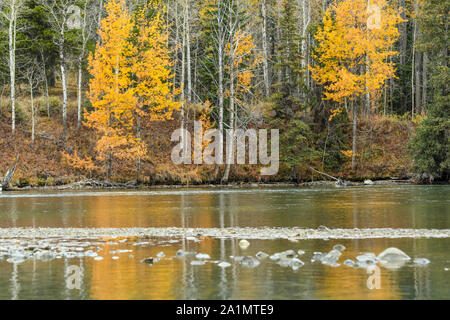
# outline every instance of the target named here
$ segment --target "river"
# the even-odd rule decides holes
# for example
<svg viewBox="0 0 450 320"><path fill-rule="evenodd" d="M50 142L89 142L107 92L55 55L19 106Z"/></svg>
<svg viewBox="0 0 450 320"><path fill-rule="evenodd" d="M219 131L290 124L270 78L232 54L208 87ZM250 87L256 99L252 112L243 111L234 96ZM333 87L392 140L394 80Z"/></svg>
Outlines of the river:
<svg viewBox="0 0 450 320"><path fill-rule="evenodd" d="M126 241L106 240L89 244L103 259L98 261L92 257L59 257L47 261L35 258L18 263L8 262L6 257L0 260L0 299L450 299L450 238L429 238L323 239L295 240L279 239L273 240L249 239L250 245L246 250L239 246L239 239L221 239L199 236L198 240L162 238L152 238L145 241ZM349 188L317 187L303 188L191 189L139 191L3 192L0 196L0 228L135 228L162 228L166 227L193 228L265 227L308 228L314 229L320 226L349 229L360 228L450 229L450 186L362 186ZM397 247L413 258L427 258L431 262L425 266L409 262L396 269L380 267L379 289L368 287L369 272L364 268L349 267L341 262L367 252L378 254L389 247ZM272 254L289 249L304 250L304 254L297 256L305 264L296 270L282 266L270 259L264 259L256 268L245 268L229 256L254 256L260 251ZM329 252L337 243L346 246L339 261L340 265L334 267L311 261L314 252ZM209 254L211 259L202 265L192 265L196 254L176 258L176 251L181 250ZM140 262L144 258L157 256L161 251L165 255L151 265ZM218 267L218 261L232 264L226 268ZM9 242L0 242L6 251ZM76 270L77 279L72 282L73 276ZM81 246L80 240L72 241Z"/></svg>

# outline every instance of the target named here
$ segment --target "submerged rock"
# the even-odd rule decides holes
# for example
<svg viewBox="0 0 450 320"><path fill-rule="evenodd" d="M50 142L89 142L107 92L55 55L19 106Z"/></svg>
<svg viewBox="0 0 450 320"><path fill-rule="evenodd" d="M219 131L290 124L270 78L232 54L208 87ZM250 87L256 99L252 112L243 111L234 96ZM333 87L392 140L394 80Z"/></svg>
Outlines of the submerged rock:
<svg viewBox="0 0 450 320"><path fill-rule="evenodd" d="M304 262L297 258L292 258L290 262L290 266L294 271L298 269L304 265Z"/></svg>
<svg viewBox="0 0 450 320"><path fill-rule="evenodd" d="M188 252L185 251L180 249L180 251L179 249L176 253L176 256L180 258L183 257L184 257L189 254L188 253Z"/></svg>
<svg viewBox="0 0 450 320"><path fill-rule="evenodd" d="M164 257L165 257L165 256L164 252L159 252L157 255L157 257L161 258Z"/></svg>
<svg viewBox="0 0 450 320"><path fill-rule="evenodd" d="M243 257L243 258L240 262L241 265L246 268L254 268L258 266L259 266L260 263L259 260L251 256L245 256L247 257Z"/></svg>
<svg viewBox="0 0 450 320"><path fill-rule="evenodd" d="M338 267L341 265L339 263L335 262L334 262L330 264L327 264L332 267Z"/></svg>
<svg viewBox="0 0 450 320"><path fill-rule="evenodd" d="M430 260L429 260L425 258L416 258L412 261L417 265L424 266L430 263Z"/></svg>
<svg viewBox="0 0 450 320"><path fill-rule="evenodd" d="M304 255L305 253L305 251L303 250L298 250L297 253L299 255Z"/></svg>
<svg viewBox="0 0 450 320"><path fill-rule="evenodd" d="M153 264L154 263L154 259L153 257L150 257L146 258L140 261L143 263L149 264Z"/></svg>
<svg viewBox="0 0 450 320"><path fill-rule="evenodd" d="M113 260L117 260L120 258L117 256L113 256L112 258Z"/></svg>
<svg viewBox="0 0 450 320"><path fill-rule="evenodd" d="M322 256L320 260L323 263L321 264L331 265L336 264L342 254L340 251L334 249L327 253L326 255Z"/></svg>
<svg viewBox="0 0 450 320"><path fill-rule="evenodd" d="M325 255L324 253L320 252L314 252L312 259L311 257L311 262L313 263L315 262L322 261L322 260Z"/></svg>
<svg viewBox="0 0 450 320"><path fill-rule="evenodd" d="M15 264L19 264L22 263L28 259L28 257L23 255L22 256L16 255L15 256L11 256L11 257L7 259L7 262Z"/></svg>
<svg viewBox="0 0 450 320"><path fill-rule="evenodd" d="M36 258L42 261L50 261L54 259L55 257L55 255L50 251L37 251L35 255Z"/></svg>
<svg viewBox="0 0 450 320"><path fill-rule="evenodd" d="M93 259L97 261L103 260L103 257L99 256L98 256Z"/></svg>
<svg viewBox="0 0 450 320"><path fill-rule="evenodd" d="M226 268L231 266L231 264L227 262L221 262L217 265L221 268Z"/></svg>
<svg viewBox="0 0 450 320"><path fill-rule="evenodd" d="M372 180L368 179L366 179L365 181L364 179L364 184L367 185L374 185L374 182Z"/></svg>
<svg viewBox="0 0 450 320"><path fill-rule="evenodd" d="M377 256L377 259L385 263L399 262L404 261L408 261L411 259L406 253L399 249L394 247L392 247L385 250Z"/></svg>
<svg viewBox="0 0 450 320"><path fill-rule="evenodd" d="M340 244L338 244L334 246L333 249L336 250L337 250L341 252L345 250L346 248L346 247Z"/></svg>
<svg viewBox="0 0 450 320"><path fill-rule="evenodd" d="M194 266L199 265L204 265L205 263L205 261L201 260L194 260L189 263Z"/></svg>
<svg viewBox="0 0 450 320"><path fill-rule="evenodd" d="M269 255L267 253L260 251L256 254L256 256L259 260L263 260L269 257Z"/></svg>

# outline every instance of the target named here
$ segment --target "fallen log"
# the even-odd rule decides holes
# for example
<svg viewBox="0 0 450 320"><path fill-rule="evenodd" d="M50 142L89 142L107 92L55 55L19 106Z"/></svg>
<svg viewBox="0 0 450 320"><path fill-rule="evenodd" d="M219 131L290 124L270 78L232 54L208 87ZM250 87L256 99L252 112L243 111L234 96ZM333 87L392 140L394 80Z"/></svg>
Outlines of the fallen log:
<svg viewBox="0 0 450 320"><path fill-rule="evenodd" d="M312 171L317 173L321 175L332 179L336 181L336 186L347 186L351 185L351 183L347 181L343 180L339 178L334 177L328 174L317 170L311 167L309 167Z"/></svg>
<svg viewBox="0 0 450 320"><path fill-rule="evenodd" d="M58 189L73 189L89 187L92 188L121 188L126 189L133 188L137 187L135 181L131 181L126 183L114 183L107 181L102 181L90 179L80 181L76 182L66 185L58 187Z"/></svg>

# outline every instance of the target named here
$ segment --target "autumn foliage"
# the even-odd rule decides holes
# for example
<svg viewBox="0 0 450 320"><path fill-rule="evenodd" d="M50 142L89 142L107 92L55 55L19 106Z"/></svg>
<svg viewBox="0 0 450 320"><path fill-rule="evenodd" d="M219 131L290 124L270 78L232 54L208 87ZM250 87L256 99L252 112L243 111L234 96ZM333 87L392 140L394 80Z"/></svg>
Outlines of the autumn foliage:
<svg viewBox="0 0 450 320"><path fill-rule="evenodd" d="M115 0L107 3L106 7L107 15L102 21L99 32L100 40L97 44L95 52L89 59L89 70L92 76L89 86L89 97L94 110L86 112L85 126L94 129L98 135L96 144L97 160L107 160L107 179L111 173L111 163L112 159L127 160L145 159L148 151L140 136L141 121L171 119L173 111L179 108L179 104L172 101L172 94L170 80L172 76L170 70L171 62L166 44L168 38L160 13L148 21L145 16L145 7L133 17L127 11L124 0Z"/></svg>

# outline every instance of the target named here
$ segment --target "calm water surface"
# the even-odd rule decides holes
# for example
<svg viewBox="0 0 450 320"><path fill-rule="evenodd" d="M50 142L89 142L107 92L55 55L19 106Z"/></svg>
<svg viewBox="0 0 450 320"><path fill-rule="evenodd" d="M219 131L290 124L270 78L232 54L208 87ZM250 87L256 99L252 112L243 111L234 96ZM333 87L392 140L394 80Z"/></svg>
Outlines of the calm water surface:
<svg viewBox="0 0 450 320"><path fill-rule="evenodd" d="M111 243L103 245L100 254L105 259L97 262L91 258L57 259L49 262L30 260L17 265L0 258L0 299L346 299L450 299L450 257L450 239L305 240L294 243L283 240L253 240L248 250L242 251L235 240L205 239L198 243L187 241L170 243L163 239L156 239L146 246L137 246ZM172 190L141 192L115 192L3 193L0 197L0 227L218 227L241 226L301 227L314 228L320 225L336 228L370 228L381 227L404 228L450 228L450 186L381 186L348 188L304 188ZM328 252L337 242L347 247L339 262L365 252L379 253L391 245L400 248L413 258L420 257L428 258L432 263L424 267L408 264L396 270L381 269L381 290L368 290L366 270L342 266L334 268L309 261L314 251ZM211 262L201 266L190 266L191 258L172 258L179 249L208 253L213 260L231 261L229 256L254 255L260 250L271 254L289 249L302 249L307 253L299 258L306 264L297 271L282 267L270 260L265 260L255 269L246 269L236 263L224 270ZM67 288L68 266L80 266L82 278L80 290ZM156 255L161 250L167 257L151 266L141 263L141 259ZM113 260L110 250L129 249L133 253L119 253L119 260Z"/></svg>

